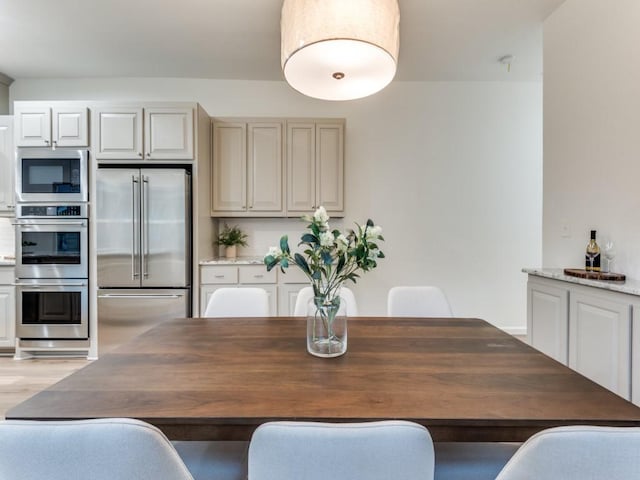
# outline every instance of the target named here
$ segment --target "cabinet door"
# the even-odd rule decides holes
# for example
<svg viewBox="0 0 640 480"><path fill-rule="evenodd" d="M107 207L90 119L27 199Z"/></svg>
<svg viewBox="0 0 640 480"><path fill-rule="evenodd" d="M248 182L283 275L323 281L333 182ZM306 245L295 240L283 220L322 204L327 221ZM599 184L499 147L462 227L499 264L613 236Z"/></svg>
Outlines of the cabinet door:
<svg viewBox="0 0 640 480"><path fill-rule="evenodd" d="M246 123L240 123L214 122L213 129L212 182L212 215L223 215L230 212L246 212L246 187L247 183L246 160Z"/></svg>
<svg viewBox="0 0 640 480"><path fill-rule="evenodd" d="M15 287L9 286L0 286L0 347L15 347Z"/></svg>
<svg viewBox="0 0 640 480"><path fill-rule="evenodd" d="M248 174L248 211L253 212L284 213L283 192L282 124L277 122L272 123L249 123L247 127L248 141L248 156L247 160Z"/></svg>
<svg viewBox="0 0 640 480"><path fill-rule="evenodd" d="M625 398L630 400L631 328L631 307L629 303L622 303L603 299L587 293L572 291L570 302L569 348L569 366L599 384Z"/></svg>
<svg viewBox="0 0 640 480"><path fill-rule="evenodd" d="M278 315L283 316L293 316L295 308L298 292L303 288L310 285L306 283L304 284L283 284L278 286Z"/></svg>
<svg viewBox="0 0 640 480"><path fill-rule="evenodd" d="M95 109L94 125L97 138L94 143L94 150L96 158L100 160L118 160L127 159L139 161L143 159L143 129L143 108L117 107L103 107Z"/></svg>
<svg viewBox="0 0 640 480"><path fill-rule="evenodd" d="M340 123L328 124L316 125L316 192L317 206L323 205L330 214L343 214L344 210L344 124Z"/></svg>
<svg viewBox="0 0 640 480"><path fill-rule="evenodd" d="M15 144L19 147L39 147L51 145L51 109L46 105L16 105L14 109L15 129Z"/></svg>
<svg viewBox="0 0 640 480"><path fill-rule="evenodd" d="M314 211L316 206L316 172L315 161L316 151L315 147L316 137L315 123L287 123L287 130L286 134L287 142L287 211L289 215L303 215Z"/></svg>
<svg viewBox="0 0 640 480"><path fill-rule="evenodd" d="M144 112L144 123L145 159L156 160L193 160L194 152L193 108L146 108Z"/></svg>
<svg viewBox="0 0 640 480"><path fill-rule="evenodd" d="M13 143L13 116L0 116L0 213L4 212L13 213L15 209L15 194L14 190L15 164L15 155Z"/></svg>
<svg viewBox="0 0 640 480"><path fill-rule="evenodd" d="M88 109L75 107L56 107L52 109L52 135L54 144L61 147L74 146L89 146L88 129Z"/></svg>
<svg viewBox="0 0 640 480"><path fill-rule="evenodd" d="M528 301L527 321L528 325L528 343L535 348L558 361L566 365L568 364L568 336L569 324L568 311L569 292L568 288L563 288L536 281L529 280L527 289Z"/></svg>

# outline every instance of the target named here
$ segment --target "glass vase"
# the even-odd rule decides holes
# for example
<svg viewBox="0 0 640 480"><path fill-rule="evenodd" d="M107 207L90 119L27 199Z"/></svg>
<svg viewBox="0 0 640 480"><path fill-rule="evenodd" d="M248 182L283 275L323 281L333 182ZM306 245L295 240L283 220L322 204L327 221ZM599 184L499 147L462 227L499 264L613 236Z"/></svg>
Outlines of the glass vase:
<svg viewBox="0 0 640 480"><path fill-rule="evenodd" d="M325 296L316 296L309 301L307 308L307 349L309 353L315 356L326 358L336 357L344 354L347 349L347 318L340 310L340 296L338 290L332 298Z"/></svg>

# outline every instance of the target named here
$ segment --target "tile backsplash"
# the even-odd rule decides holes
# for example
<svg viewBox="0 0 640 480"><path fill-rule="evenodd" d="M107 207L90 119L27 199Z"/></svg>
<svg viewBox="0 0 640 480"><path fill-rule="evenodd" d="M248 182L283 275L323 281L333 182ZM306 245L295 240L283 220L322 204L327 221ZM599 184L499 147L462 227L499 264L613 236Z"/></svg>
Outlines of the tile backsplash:
<svg viewBox="0 0 640 480"><path fill-rule="evenodd" d="M11 223L12 218L4 218L0 217L0 257L5 256L13 256L15 253L15 242L14 227Z"/></svg>

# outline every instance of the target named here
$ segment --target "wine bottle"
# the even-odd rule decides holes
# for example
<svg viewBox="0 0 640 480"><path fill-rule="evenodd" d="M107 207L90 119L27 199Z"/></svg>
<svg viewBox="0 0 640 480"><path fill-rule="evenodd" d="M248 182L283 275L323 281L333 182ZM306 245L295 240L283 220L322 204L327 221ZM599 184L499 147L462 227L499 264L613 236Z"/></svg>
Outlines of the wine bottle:
<svg viewBox="0 0 640 480"><path fill-rule="evenodd" d="M588 273L590 271L597 272L601 271L600 263L601 265L600 256L600 248L596 241L596 230L591 230L590 235L590 240L586 248L585 265L585 269Z"/></svg>

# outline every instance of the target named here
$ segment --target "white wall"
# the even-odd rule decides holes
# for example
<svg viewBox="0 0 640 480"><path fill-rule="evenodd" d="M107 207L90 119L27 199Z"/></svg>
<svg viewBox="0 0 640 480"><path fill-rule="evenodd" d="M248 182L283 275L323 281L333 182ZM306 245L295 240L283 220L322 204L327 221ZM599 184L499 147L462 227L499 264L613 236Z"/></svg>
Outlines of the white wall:
<svg viewBox="0 0 640 480"><path fill-rule="evenodd" d="M640 279L640 137L640 63L637 58L640 41L640 2L636 0L618 0L607 2L599 0L567 0L544 23L544 182L543 265L551 267L584 266L584 252L590 229L597 229L600 246L610 237L617 245L617 256L612 270ZM567 228L569 237L563 236L563 228Z"/></svg>
<svg viewBox="0 0 640 480"><path fill-rule="evenodd" d="M312 100L294 92L282 82L221 81L192 79L16 80L11 89L12 100L62 99L199 101L211 116L271 116L346 117L346 219L334 223L339 227L365 221L368 216L383 227L386 240L383 249L388 258L381 261L378 269L364 276L355 288L360 310L365 315L385 314L387 289L398 284L438 284L446 290L456 315L484 318L501 327L522 331L526 323L526 276L519 271L524 266L535 266L541 263L542 83L410 83L396 82L377 95L357 101L337 103ZM229 220L248 230L250 247L243 254L262 254L286 232L295 243L304 224L298 220L261 220Z"/></svg>

